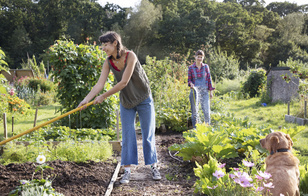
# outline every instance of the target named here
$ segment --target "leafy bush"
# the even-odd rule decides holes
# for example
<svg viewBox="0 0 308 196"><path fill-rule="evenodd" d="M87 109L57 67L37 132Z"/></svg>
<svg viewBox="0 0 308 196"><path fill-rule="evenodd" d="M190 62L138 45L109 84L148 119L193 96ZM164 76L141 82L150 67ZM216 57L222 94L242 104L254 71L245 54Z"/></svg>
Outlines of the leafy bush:
<svg viewBox="0 0 308 196"><path fill-rule="evenodd" d="M289 58L288 58L286 62L280 61L279 62L278 67L289 67L292 74L294 74L294 77L299 77L297 78L306 79L304 78L308 77L308 63L304 63L302 60L296 59L298 60L293 60L293 58L291 57Z"/></svg>
<svg viewBox="0 0 308 196"><path fill-rule="evenodd" d="M24 114L26 114L30 109L30 105L25 102L24 100L19 98L15 95L11 96L12 95L3 95L5 96L1 96L0 100L4 102L6 102L9 104L5 107L7 107L9 112Z"/></svg>
<svg viewBox="0 0 308 196"><path fill-rule="evenodd" d="M214 81L220 81L224 78L232 80L236 78L238 76L239 72L239 61L233 56L232 55L230 56L227 55L227 52L222 52L219 48L218 50L214 50L211 54L210 52L210 62L209 66L210 66L211 75Z"/></svg>
<svg viewBox="0 0 308 196"><path fill-rule="evenodd" d="M34 91L38 91L39 88L43 93L49 92L54 90L56 85L51 81L44 78L30 78L28 82L28 87L34 90Z"/></svg>
<svg viewBox="0 0 308 196"><path fill-rule="evenodd" d="M209 163L210 157L216 157L217 159L222 158L230 158L238 156L234 148L230 143L231 142L228 138L228 134L222 129L218 130L212 130L212 127L201 124L197 124L197 129L190 130L183 133L183 135L186 141L184 144L175 144L170 147L169 146L169 150L174 151L179 151L179 153L175 156L179 156L183 157L183 160L197 160L201 164Z"/></svg>
<svg viewBox="0 0 308 196"><path fill-rule="evenodd" d="M184 83L187 83L187 68L186 64L175 63L167 58L160 60L156 60L155 56L153 58L148 56L145 65L143 65L149 79L153 97L155 101L156 121L156 125L161 126L159 125L163 124L169 129L176 131L182 131L187 130L187 120L189 116L191 116L190 110L189 95L189 87Z"/></svg>
<svg viewBox="0 0 308 196"><path fill-rule="evenodd" d="M247 81L244 82L242 89L243 92L249 94L250 97L254 97L260 95L262 89L266 83L266 79L265 70L261 69L257 69L259 70L255 70L251 71L249 76L247 80Z"/></svg>
<svg viewBox="0 0 308 196"><path fill-rule="evenodd" d="M32 78L25 76L27 77L22 77L15 81L14 85L16 88L16 92L18 97L22 99L23 99L30 104L35 105L47 105L56 101L55 96L55 90L57 86L56 84L55 84L51 81L44 78Z"/></svg>
<svg viewBox="0 0 308 196"><path fill-rule="evenodd" d="M57 40L54 45L49 48L45 57L49 59L53 71L52 76L58 84L57 95L58 99L62 106L60 110L63 114L64 113L76 108L83 99L90 91L95 84L97 83L103 63L106 58L106 54L103 54L97 45L75 45L72 41L64 40ZM105 128L114 125L115 113L116 95L112 95L102 103L92 106L81 112L82 124L83 127L92 128ZM71 123L71 127L76 128L78 125L79 114L72 114L70 117L71 121L67 118L61 119L61 124L67 126ZM104 92L112 87L113 81L113 75L110 73L105 85Z"/></svg>

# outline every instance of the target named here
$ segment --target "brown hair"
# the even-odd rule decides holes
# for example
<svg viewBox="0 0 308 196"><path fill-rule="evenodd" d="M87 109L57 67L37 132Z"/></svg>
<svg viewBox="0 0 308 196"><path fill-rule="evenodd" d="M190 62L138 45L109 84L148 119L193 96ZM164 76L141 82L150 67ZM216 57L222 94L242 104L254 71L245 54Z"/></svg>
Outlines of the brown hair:
<svg viewBox="0 0 308 196"><path fill-rule="evenodd" d="M109 31L105 33L99 37L99 41L102 43L114 43L112 42L117 41L117 46L116 44L117 50L117 54L116 58L118 59L122 56L120 56L120 52L125 49L125 48L122 43L121 36L117 33L113 31Z"/></svg>
<svg viewBox="0 0 308 196"><path fill-rule="evenodd" d="M195 54L195 56L196 56L200 55L205 56L204 52L202 50L198 50Z"/></svg>

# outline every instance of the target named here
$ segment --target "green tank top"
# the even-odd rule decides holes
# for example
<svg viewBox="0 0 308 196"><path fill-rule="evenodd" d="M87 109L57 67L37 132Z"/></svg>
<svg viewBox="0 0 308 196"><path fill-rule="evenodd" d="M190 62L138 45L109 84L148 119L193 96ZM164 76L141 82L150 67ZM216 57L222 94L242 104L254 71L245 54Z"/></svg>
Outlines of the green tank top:
<svg viewBox="0 0 308 196"><path fill-rule="evenodd" d="M135 65L135 67L129 82L128 82L127 86L123 88L120 92L120 101L123 106L128 109L132 108L136 106L143 101L148 98L151 92L149 82L145 72L140 63L138 59ZM110 60L111 56L108 58L108 62L109 66L113 73L118 83L121 80L124 72L127 66L127 61L125 61L124 69L117 71L111 64Z"/></svg>

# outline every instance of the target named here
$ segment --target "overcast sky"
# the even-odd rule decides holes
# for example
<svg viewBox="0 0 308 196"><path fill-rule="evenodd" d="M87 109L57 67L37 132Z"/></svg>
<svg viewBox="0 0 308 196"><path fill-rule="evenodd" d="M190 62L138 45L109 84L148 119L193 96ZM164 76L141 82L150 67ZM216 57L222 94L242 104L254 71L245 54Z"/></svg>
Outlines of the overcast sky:
<svg viewBox="0 0 308 196"><path fill-rule="evenodd" d="M121 7L135 7L135 5L140 3L141 0L98 0L98 4L99 2L103 7L107 2L116 4L120 6ZM288 0L287 2L293 3L297 3L297 5L299 5L308 4L307 0ZM265 0L266 4L267 5L272 2L285 2L285 0ZM224 0L217 0L218 2L222 2Z"/></svg>

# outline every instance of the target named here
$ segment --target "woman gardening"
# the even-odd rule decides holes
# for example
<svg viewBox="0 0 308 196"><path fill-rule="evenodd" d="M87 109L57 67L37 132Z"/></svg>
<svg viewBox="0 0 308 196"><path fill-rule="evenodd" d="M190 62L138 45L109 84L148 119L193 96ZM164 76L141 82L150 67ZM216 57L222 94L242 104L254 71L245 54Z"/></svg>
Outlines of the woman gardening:
<svg viewBox="0 0 308 196"><path fill-rule="evenodd" d="M199 104L200 102L205 119L205 123L210 124L210 101L209 97L212 98L213 94L213 90L216 88L213 88L212 83L210 71L208 65L203 63L204 57L204 53L202 50L198 50L195 54L195 61L190 67L189 65L188 74L188 85L191 89L191 91L189 97L191 105L192 117L192 122L193 128L196 128L196 123L199 123L199 116L198 112Z"/></svg>
<svg viewBox="0 0 308 196"><path fill-rule="evenodd" d="M145 165L151 165L153 180L160 180L161 177L157 167L157 156L155 144L155 113L153 100L147 76L134 52L126 49L122 44L120 35L115 32L108 32L99 37L99 39L102 44L102 49L108 56L103 65L101 75L97 83L79 105L78 107L86 104L96 96L103 89L109 73L111 69L118 83L111 88L111 89L95 98L94 104L100 104L108 97L117 92L120 91L120 111L122 127L122 142L121 165L124 165L125 171L120 183L129 183L131 171L129 167L133 164L138 165L137 142L135 128L135 122L136 112L138 112L141 126L143 149Z"/></svg>

